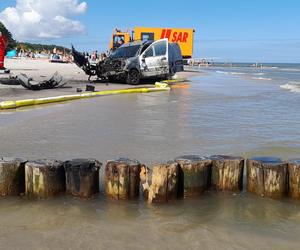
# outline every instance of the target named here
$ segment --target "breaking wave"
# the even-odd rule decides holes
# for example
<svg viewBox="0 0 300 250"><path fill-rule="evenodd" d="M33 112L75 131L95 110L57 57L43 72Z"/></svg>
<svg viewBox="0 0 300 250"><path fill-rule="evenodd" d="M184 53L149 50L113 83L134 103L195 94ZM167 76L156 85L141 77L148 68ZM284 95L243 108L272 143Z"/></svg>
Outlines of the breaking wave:
<svg viewBox="0 0 300 250"><path fill-rule="evenodd" d="M290 90L290 92L294 92L299 93L300 91L300 82L294 82L292 81L288 83L283 85L280 85L280 88L288 90Z"/></svg>
<svg viewBox="0 0 300 250"><path fill-rule="evenodd" d="M215 71L220 74L233 75L244 75L247 73L238 72L234 72L220 71Z"/></svg>
<svg viewBox="0 0 300 250"><path fill-rule="evenodd" d="M279 70L283 71L294 72L300 72L300 69L298 68L282 68Z"/></svg>
<svg viewBox="0 0 300 250"><path fill-rule="evenodd" d="M264 66L261 68L270 69L279 69L279 67L273 66Z"/></svg>
<svg viewBox="0 0 300 250"><path fill-rule="evenodd" d="M255 80L259 80L270 81L272 80L272 78L258 77L252 77L251 79Z"/></svg>

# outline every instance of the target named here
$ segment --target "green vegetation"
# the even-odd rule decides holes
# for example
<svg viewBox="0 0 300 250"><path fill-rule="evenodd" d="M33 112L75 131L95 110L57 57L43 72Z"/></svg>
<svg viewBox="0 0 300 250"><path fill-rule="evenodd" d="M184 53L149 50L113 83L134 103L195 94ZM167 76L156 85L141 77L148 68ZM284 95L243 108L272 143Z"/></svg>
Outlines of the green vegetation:
<svg viewBox="0 0 300 250"><path fill-rule="evenodd" d="M62 46L53 45L37 44L29 43L17 42L17 48L22 49L25 51L39 52L46 51L50 51L52 52L54 48L55 48L60 51L64 51L68 53L70 52L70 49L66 48Z"/></svg>
<svg viewBox="0 0 300 250"><path fill-rule="evenodd" d="M70 52L70 49L66 48L62 46L50 45L38 44L23 42L19 42L14 40L12 35L11 33L5 26L1 21L0 24L0 30L4 36L8 39L8 44L7 51L15 49L23 49L24 51L39 52L46 51L50 51L52 52L54 48L55 48L60 51L64 51L68 53Z"/></svg>

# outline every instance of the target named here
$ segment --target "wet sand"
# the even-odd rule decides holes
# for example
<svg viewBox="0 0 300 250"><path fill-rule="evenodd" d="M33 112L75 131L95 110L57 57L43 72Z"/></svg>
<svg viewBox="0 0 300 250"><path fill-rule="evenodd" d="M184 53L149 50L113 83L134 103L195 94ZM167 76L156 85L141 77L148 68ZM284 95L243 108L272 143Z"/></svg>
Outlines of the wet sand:
<svg viewBox="0 0 300 250"><path fill-rule="evenodd" d="M25 89L21 86L7 85L0 84L0 101L24 99L38 98L72 94L76 94L76 89L81 88L84 92L87 82L88 84L88 76L79 68L74 64L67 64L51 63L46 60L20 59L6 59L6 67L10 69L12 75L16 75L23 73L37 81L41 81L49 79L56 71L60 73L68 83L65 87L61 88L38 91L33 91ZM119 89L123 89L141 87L153 87L153 80L152 83L147 82L145 83L141 82L138 86L124 84L112 83L105 84L107 83L95 82L96 90L97 91ZM183 78L187 78L194 75L199 75L199 72L186 71L178 73L175 77ZM0 75L0 83L2 78L7 78L7 75ZM95 81L95 78L91 79Z"/></svg>

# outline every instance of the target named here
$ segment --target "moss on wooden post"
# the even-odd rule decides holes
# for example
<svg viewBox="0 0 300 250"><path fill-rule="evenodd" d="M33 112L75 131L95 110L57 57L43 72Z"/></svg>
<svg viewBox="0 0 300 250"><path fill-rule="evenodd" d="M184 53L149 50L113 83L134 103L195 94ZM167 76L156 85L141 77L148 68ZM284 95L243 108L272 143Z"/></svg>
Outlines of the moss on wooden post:
<svg viewBox="0 0 300 250"><path fill-rule="evenodd" d="M0 158L0 195L3 196L16 196L25 193L25 166L26 160L19 158Z"/></svg>
<svg viewBox="0 0 300 250"><path fill-rule="evenodd" d="M258 195L273 198L281 198L286 196L288 190L287 175L287 163L283 162L280 158L268 157L255 157L247 160L247 188L248 192L254 193Z"/></svg>
<svg viewBox="0 0 300 250"><path fill-rule="evenodd" d="M105 187L106 195L111 198L118 199L133 199L139 197L140 180L141 164L137 161L124 158L119 158L121 159L108 161L105 168Z"/></svg>
<svg viewBox="0 0 300 250"><path fill-rule="evenodd" d="M102 164L98 161L93 159L73 159L75 160L66 161L64 164L66 175L66 188L67 194L82 198L90 198L99 192L99 171Z"/></svg>
<svg viewBox="0 0 300 250"><path fill-rule="evenodd" d="M179 198L178 186L179 176L179 164L174 161L166 163L154 165L152 169L152 182L149 188L148 202L165 202Z"/></svg>
<svg viewBox="0 0 300 250"><path fill-rule="evenodd" d="M209 158L192 155L188 155L186 156L182 156L175 159L179 164L180 168L180 172L183 172L179 176L179 193L181 197L183 192L183 197L200 196L204 191L208 189L210 183L211 173L211 164L213 162Z"/></svg>
<svg viewBox="0 0 300 250"><path fill-rule="evenodd" d="M289 196L290 197L294 199L300 199L300 159L293 159L295 160L290 160L288 164L288 184L289 188L288 192Z"/></svg>
<svg viewBox="0 0 300 250"><path fill-rule="evenodd" d="M211 182L212 188L218 191L232 191L237 192L243 190L243 179L244 163L244 159L240 157L227 156L221 155L210 156L212 160L212 177Z"/></svg>
<svg viewBox="0 0 300 250"><path fill-rule="evenodd" d="M56 196L65 193L65 174L63 166L63 162L54 160L38 160L36 161L27 162L25 166L25 183L26 195L31 198L47 198Z"/></svg>

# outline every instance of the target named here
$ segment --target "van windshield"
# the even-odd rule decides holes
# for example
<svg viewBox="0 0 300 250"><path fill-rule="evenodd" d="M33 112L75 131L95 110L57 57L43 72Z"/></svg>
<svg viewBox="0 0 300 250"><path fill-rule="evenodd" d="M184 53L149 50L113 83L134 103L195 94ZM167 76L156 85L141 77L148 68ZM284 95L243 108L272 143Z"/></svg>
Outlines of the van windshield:
<svg viewBox="0 0 300 250"><path fill-rule="evenodd" d="M129 46L121 47L116 50L112 53L110 57L115 59L118 58L128 58L136 56L137 53L140 47L140 45L135 45L133 46Z"/></svg>

